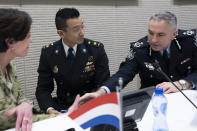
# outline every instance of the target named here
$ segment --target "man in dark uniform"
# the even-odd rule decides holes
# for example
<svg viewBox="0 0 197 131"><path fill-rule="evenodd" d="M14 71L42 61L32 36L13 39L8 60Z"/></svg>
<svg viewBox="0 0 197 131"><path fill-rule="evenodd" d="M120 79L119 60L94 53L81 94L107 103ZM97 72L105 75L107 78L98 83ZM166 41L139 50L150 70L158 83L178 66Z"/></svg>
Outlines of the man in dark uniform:
<svg viewBox="0 0 197 131"><path fill-rule="evenodd" d="M65 110L72 105L77 94L83 95L85 93L97 90L98 86L99 88L103 82L105 82L110 75L108 64L108 59L102 43L101 43L84 38L84 28L83 21L77 9L73 8L65 8L59 10L56 14L55 20L56 24L57 32L61 39L44 47L43 48L41 53L39 66L38 69L39 76L38 77L38 82L36 91L36 95L38 102L40 108L50 114L59 114L61 110ZM54 89L54 80L56 81L57 89L57 98L53 98L51 94Z"/></svg>
<svg viewBox="0 0 197 131"><path fill-rule="evenodd" d="M161 68L172 80L180 89L195 89L197 86L197 45L196 30L177 30L177 20L175 15L170 12L165 11L154 15L150 18L148 28L148 36L144 37L136 42L131 43L130 50L125 62L121 63L119 71L115 74L107 81L104 83L104 87L107 87L111 91L115 91L115 88L118 84L118 80L121 76L123 79L123 87L133 80L134 77L138 72L141 79L141 88L145 88L151 86L155 86L158 88L163 88L165 93L177 92L178 90L169 82L166 79L163 75L155 70L153 64L156 60L160 63ZM80 98L80 102L84 102L90 99L98 96L97 92L86 94Z"/></svg>

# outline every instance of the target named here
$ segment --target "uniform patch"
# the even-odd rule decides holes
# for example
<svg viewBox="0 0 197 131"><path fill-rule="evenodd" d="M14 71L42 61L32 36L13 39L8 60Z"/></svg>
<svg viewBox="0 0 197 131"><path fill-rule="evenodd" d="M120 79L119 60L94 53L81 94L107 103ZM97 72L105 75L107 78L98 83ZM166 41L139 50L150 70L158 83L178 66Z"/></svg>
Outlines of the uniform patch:
<svg viewBox="0 0 197 131"><path fill-rule="evenodd" d="M189 36L194 34L195 32L191 30L190 30L183 32L184 35L188 35Z"/></svg>
<svg viewBox="0 0 197 131"><path fill-rule="evenodd" d="M131 48L129 52L128 53L127 57L126 58L130 60L132 60L134 57L135 52L134 52L132 48Z"/></svg>
<svg viewBox="0 0 197 131"><path fill-rule="evenodd" d="M148 68L150 70L154 70L155 69L153 65L151 64L153 63L144 62L144 63L147 69Z"/></svg>
<svg viewBox="0 0 197 131"><path fill-rule="evenodd" d="M134 44L135 45L133 46L138 48L142 46L143 44L143 42L137 42Z"/></svg>

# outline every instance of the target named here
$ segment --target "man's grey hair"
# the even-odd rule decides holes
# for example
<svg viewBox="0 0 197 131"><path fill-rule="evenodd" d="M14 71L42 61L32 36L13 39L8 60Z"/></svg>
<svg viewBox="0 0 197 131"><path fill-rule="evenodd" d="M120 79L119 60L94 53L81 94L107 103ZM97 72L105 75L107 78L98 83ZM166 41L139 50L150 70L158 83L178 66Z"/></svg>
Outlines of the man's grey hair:
<svg viewBox="0 0 197 131"><path fill-rule="evenodd" d="M164 11L157 13L150 17L149 21L154 20L165 20L172 28L173 29L177 29L177 20L176 15L168 11Z"/></svg>

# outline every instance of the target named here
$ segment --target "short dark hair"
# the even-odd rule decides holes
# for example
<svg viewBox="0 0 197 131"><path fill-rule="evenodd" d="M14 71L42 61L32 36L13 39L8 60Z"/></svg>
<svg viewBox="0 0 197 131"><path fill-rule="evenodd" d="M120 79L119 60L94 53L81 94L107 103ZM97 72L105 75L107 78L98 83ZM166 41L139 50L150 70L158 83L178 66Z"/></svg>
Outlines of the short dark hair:
<svg viewBox="0 0 197 131"><path fill-rule="evenodd" d="M155 20L165 20L167 23L168 21L168 23L171 27L172 29L176 29L177 27L177 20L176 15L168 11L163 11L158 13L157 13L150 17L150 20L154 19Z"/></svg>
<svg viewBox="0 0 197 131"><path fill-rule="evenodd" d="M8 38L10 38L16 41L19 41L24 40L30 30L32 22L32 20L30 16L27 12L21 11L20 11L17 9L13 9L9 8L9 9L0 8L0 52L5 52L8 48L8 46L6 42L4 41Z"/></svg>
<svg viewBox="0 0 197 131"><path fill-rule="evenodd" d="M58 30L65 30L66 26L67 27L66 23L68 19L73 18L78 18L80 15L79 11L75 8L62 8L61 10L60 8L56 14L55 21L57 31Z"/></svg>

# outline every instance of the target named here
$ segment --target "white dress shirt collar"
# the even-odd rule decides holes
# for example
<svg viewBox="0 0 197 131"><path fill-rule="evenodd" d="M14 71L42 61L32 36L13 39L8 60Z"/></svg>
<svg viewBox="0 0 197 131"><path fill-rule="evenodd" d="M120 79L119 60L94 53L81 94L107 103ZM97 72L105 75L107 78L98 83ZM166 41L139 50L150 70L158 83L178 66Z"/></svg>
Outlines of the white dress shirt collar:
<svg viewBox="0 0 197 131"><path fill-rule="evenodd" d="M68 54L68 49L71 47L69 47L65 44L63 40L62 39L62 43L65 51L66 57ZM73 54L75 57L77 49L77 44L75 44L73 48Z"/></svg>
<svg viewBox="0 0 197 131"><path fill-rule="evenodd" d="M167 52L168 57L170 57L170 51L171 43L167 48L166 50ZM160 52L163 57L163 54L164 50L161 50Z"/></svg>

